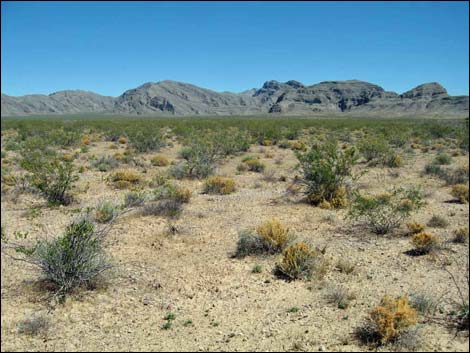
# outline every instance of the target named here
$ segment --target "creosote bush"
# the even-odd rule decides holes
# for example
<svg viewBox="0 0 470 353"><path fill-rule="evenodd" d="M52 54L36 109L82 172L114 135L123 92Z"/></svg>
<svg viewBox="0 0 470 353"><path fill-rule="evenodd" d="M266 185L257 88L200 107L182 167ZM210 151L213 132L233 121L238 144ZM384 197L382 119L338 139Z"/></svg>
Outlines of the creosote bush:
<svg viewBox="0 0 470 353"><path fill-rule="evenodd" d="M142 213L145 215L149 215L169 217L176 217L180 215L184 203L188 203L192 194L189 189L179 187L166 181L165 183L156 188L153 193L151 198L149 198L149 202L143 206Z"/></svg>
<svg viewBox="0 0 470 353"><path fill-rule="evenodd" d="M364 221L367 226L375 233L381 235L388 233L401 225L403 221L409 217L411 213L421 207L424 203L422 200L422 193L419 189L413 188L406 189L404 188L400 188L374 196L364 196L356 192L349 211L348 217L357 220Z"/></svg>
<svg viewBox="0 0 470 353"><path fill-rule="evenodd" d="M436 236L430 233L426 232L421 232L416 234L411 238L411 242L414 247L414 252L418 255L423 255L435 250L438 245L438 240Z"/></svg>
<svg viewBox="0 0 470 353"><path fill-rule="evenodd" d="M28 178L31 185L44 195L50 205L67 205L71 203L72 199L70 192L73 186L74 182L78 180L75 168L72 161L65 161L55 156L42 155L37 153L32 153L21 160L21 166L30 173Z"/></svg>
<svg viewBox="0 0 470 353"><path fill-rule="evenodd" d="M304 153L297 152L296 155L299 160L303 175L300 181L305 186L305 193L309 202L314 205L318 205L323 202L328 202L333 208L343 207L346 203L346 195L345 182L347 177L352 177L352 168L356 163L357 159L356 154L354 149L349 149L343 150L339 149L336 143L331 143L322 145L314 145L308 152Z"/></svg>
<svg viewBox="0 0 470 353"><path fill-rule="evenodd" d="M37 241L34 245L29 247L23 246L15 246L16 252L24 255L26 261L40 268L46 280L50 281L57 286L57 292L61 297L78 287L85 285L89 285L102 273L110 267L103 250L104 231L95 229L97 228L90 218L86 215L73 220L66 228L64 234L52 239L42 239Z"/></svg>
<svg viewBox="0 0 470 353"><path fill-rule="evenodd" d="M210 177L205 181L204 186L203 192L213 194L221 194L223 195L232 193L236 190L236 185L234 180L230 178L226 178L218 176L213 176L215 177Z"/></svg>
<svg viewBox="0 0 470 353"><path fill-rule="evenodd" d="M321 278L326 274L327 268L327 263L322 252L317 249L313 248L308 244L304 242L300 242L289 246L284 250L283 257L280 263L276 264L275 273L280 277L286 278L290 280L301 279L309 279L316 275L316 278Z"/></svg>

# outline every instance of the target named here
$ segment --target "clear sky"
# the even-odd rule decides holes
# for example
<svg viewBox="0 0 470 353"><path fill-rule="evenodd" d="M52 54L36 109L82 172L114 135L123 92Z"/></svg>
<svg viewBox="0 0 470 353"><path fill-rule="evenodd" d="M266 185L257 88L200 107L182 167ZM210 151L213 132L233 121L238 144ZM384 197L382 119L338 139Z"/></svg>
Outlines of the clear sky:
<svg viewBox="0 0 470 353"><path fill-rule="evenodd" d="M469 95L469 2L376 2L370 3L350 2L188 2L184 3L158 2L1 2L1 92L11 95L38 93L46 94L65 89L82 89L113 96L147 82L169 79L191 83L218 91L240 91L260 86L267 80L285 81L295 79L308 85L327 80L358 79L378 84L385 89L401 93L421 83L436 81L445 86L452 95Z"/></svg>

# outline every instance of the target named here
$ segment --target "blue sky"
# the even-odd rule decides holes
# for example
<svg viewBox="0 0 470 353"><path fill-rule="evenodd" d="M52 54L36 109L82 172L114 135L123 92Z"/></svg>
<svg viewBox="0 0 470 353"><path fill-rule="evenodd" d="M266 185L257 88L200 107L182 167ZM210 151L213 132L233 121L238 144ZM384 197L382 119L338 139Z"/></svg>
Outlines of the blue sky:
<svg viewBox="0 0 470 353"><path fill-rule="evenodd" d="M38 93L46 94L65 89L83 89L114 96L149 81L172 80L187 82L219 91L240 91L260 86L267 80L287 81L293 79L309 84L327 80L358 79L378 84L386 89L401 93L421 83L436 81L444 85L452 95L469 95L469 6L467 2L395 2L391 3L307 2L189 2L185 3L153 2L1 2L1 92L11 95Z"/></svg>

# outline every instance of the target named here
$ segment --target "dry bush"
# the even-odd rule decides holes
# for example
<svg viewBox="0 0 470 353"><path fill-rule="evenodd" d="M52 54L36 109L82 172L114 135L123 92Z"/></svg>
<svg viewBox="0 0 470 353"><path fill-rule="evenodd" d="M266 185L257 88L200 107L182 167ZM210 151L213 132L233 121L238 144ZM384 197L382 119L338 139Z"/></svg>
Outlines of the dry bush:
<svg viewBox="0 0 470 353"><path fill-rule="evenodd" d="M289 233L289 229L284 227L279 221L274 219L275 220L268 221L262 224L257 228L256 233L249 231L244 231L240 232L235 255L237 257L244 257L249 255L272 254L282 252L296 237Z"/></svg>
<svg viewBox="0 0 470 353"><path fill-rule="evenodd" d="M454 234L453 241L453 242L458 243L468 243L469 239L469 228L467 227L460 227L462 228L455 229L453 233Z"/></svg>
<svg viewBox="0 0 470 353"><path fill-rule="evenodd" d="M469 186L465 184L457 184L452 187L451 194L454 197L461 203L464 204L468 203L469 199Z"/></svg>
<svg viewBox="0 0 470 353"><path fill-rule="evenodd" d="M123 171L117 171L113 173L110 177L110 181L118 188L127 188L133 185L136 185L142 182L142 177L137 174L131 171L121 170Z"/></svg>
<svg viewBox="0 0 470 353"><path fill-rule="evenodd" d="M167 166L169 165L169 161L166 157L157 155L158 156L154 156L151 160L152 165L160 167Z"/></svg>
<svg viewBox="0 0 470 353"><path fill-rule="evenodd" d="M265 222L258 226L256 230L258 235L260 236L265 243L269 244L269 247L279 252L283 250L291 240L291 236L289 234L289 229L284 227L277 219L272 219L272 220Z"/></svg>
<svg viewBox="0 0 470 353"><path fill-rule="evenodd" d="M229 194L235 191L236 187L236 184L234 180L230 178L226 178L218 176L208 178L205 182L203 192L213 194L223 194L221 195Z"/></svg>
<svg viewBox="0 0 470 353"><path fill-rule="evenodd" d="M448 220L441 216L437 215L433 215L427 224L429 227L440 228L444 228L448 226L449 224Z"/></svg>
<svg viewBox="0 0 470 353"><path fill-rule="evenodd" d="M380 304L371 311L365 325L356 330L356 334L363 343L374 343L382 344L393 343L411 327L417 323L417 313L415 309L411 308L406 297L402 297L395 299L386 296L381 299Z"/></svg>
<svg viewBox="0 0 470 353"><path fill-rule="evenodd" d="M413 235L421 232L424 231L425 227L425 226L420 223L416 222L411 222L406 224L407 227L410 235Z"/></svg>
<svg viewBox="0 0 470 353"><path fill-rule="evenodd" d="M430 252L435 250L439 244L438 239L436 236L430 233L426 232L421 232L416 234L412 237L411 242L413 244L414 248L414 252L419 255L426 254Z"/></svg>
<svg viewBox="0 0 470 353"><path fill-rule="evenodd" d="M301 279L309 279L314 276L317 278L322 278L326 273L328 266L327 262L324 257L324 253L304 242L300 242L289 246L284 250L282 261L276 265L275 272L279 277L286 278L290 280Z"/></svg>

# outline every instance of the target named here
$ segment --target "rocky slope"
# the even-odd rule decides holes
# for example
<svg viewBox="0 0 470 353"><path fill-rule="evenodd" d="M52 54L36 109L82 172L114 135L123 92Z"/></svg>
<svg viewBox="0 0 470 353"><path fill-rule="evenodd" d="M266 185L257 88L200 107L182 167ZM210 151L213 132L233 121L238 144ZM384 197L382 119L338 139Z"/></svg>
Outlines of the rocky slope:
<svg viewBox="0 0 470 353"><path fill-rule="evenodd" d="M13 97L1 94L1 116L38 114L103 113L116 114L188 116L193 115L228 115L277 114L303 115L318 112L351 112L427 114L435 113L469 115L469 96L449 96L445 88L437 83L429 83L418 86L402 94L386 91L378 85L356 80L338 81L327 81L308 86L292 79L284 83L276 81L268 81L259 89L251 89L241 93L217 92L195 86L191 84L172 81L150 82L125 92L120 96L115 98L84 91L62 91L47 95L30 95L19 97Z"/></svg>

